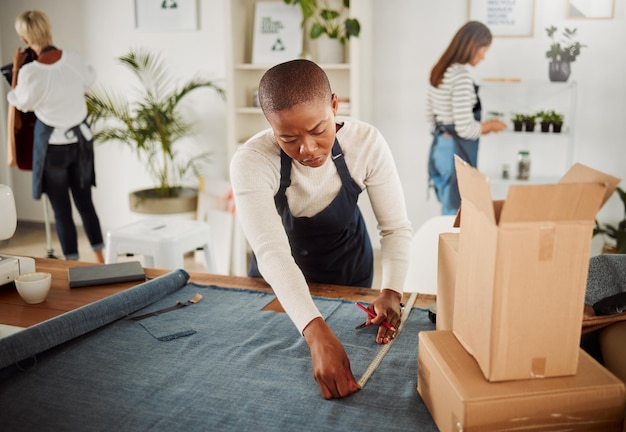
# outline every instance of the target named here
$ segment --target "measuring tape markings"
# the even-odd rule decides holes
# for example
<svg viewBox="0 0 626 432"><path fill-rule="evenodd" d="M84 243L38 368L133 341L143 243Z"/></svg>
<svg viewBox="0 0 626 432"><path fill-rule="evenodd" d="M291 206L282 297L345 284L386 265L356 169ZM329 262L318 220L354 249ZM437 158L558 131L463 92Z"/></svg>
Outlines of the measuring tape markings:
<svg viewBox="0 0 626 432"><path fill-rule="evenodd" d="M418 292L413 292L410 297L401 316L401 322L396 334L396 338L393 339L388 343L382 346L361 377L358 382L358 383L362 389L369 379L380 364L399 334L407 320L418 295Z"/></svg>

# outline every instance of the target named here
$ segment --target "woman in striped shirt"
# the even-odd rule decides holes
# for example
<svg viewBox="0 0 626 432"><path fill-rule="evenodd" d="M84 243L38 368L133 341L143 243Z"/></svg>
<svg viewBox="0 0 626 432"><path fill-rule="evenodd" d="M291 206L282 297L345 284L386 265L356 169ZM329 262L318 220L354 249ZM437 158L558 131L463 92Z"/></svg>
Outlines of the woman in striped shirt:
<svg viewBox="0 0 626 432"><path fill-rule="evenodd" d="M431 72L427 103L427 117L433 124L433 141L429 158L429 184L435 188L438 199L442 204L442 214L455 214L460 206L460 198L454 166L454 154L476 167L479 135L503 130L506 126L504 122L494 119L481 122L481 106L477 87L473 82L466 65L476 66L484 57L491 44L492 38L490 30L481 22L471 21L460 28Z"/></svg>

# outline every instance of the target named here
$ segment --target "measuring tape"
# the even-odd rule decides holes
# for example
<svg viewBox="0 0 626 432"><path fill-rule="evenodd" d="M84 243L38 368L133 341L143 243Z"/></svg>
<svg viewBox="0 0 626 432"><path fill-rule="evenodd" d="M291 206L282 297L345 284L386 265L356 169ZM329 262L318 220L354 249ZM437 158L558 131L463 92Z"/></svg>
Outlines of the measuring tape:
<svg viewBox="0 0 626 432"><path fill-rule="evenodd" d="M395 339L395 338L388 343L382 346L357 383L363 388L365 384L380 364L384 357L390 349ZM397 328L396 339L404 325L407 320L418 294L417 292L413 292L406 305L401 317L401 323L398 329Z"/></svg>

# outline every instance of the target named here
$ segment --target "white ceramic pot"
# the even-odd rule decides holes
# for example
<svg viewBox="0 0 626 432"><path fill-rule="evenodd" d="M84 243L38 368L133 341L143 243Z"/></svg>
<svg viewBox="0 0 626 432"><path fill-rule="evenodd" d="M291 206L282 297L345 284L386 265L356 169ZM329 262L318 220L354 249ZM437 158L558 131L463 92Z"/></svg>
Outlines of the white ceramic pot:
<svg viewBox="0 0 626 432"><path fill-rule="evenodd" d="M317 62L321 64L337 64L344 63L345 46L337 39L329 38L326 36L322 36L317 39Z"/></svg>

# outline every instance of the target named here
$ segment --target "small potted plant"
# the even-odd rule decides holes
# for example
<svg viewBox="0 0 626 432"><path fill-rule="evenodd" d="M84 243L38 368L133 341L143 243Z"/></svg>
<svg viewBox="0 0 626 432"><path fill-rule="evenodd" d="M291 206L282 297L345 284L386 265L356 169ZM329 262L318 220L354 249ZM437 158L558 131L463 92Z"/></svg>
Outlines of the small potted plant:
<svg viewBox="0 0 626 432"><path fill-rule="evenodd" d="M526 132L533 132L535 127L537 115L535 114L526 114L524 117L524 127Z"/></svg>
<svg viewBox="0 0 626 432"><path fill-rule="evenodd" d="M551 81L560 82L567 81L571 72L570 63L575 61L580 53L582 48L587 47L574 39L577 37L577 28L571 29L565 27L559 40L556 35L558 28L553 25L545 29L551 41L549 49L546 53L546 57L551 60L549 67L549 77Z"/></svg>
<svg viewBox="0 0 626 432"><path fill-rule="evenodd" d="M550 111L546 111L542 110L536 113L536 115L540 122L541 131L542 133L546 133L550 131L550 126L552 122L552 112Z"/></svg>
<svg viewBox="0 0 626 432"><path fill-rule="evenodd" d="M511 120L514 126L514 131L518 132L523 130L523 127L525 119L525 115L520 113L516 113L512 115Z"/></svg>
<svg viewBox="0 0 626 432"><path fill-rule="evenodd" d="M311 24L308 35L311 40L318 39L318 61L321 63L343 63L343 58L344 44L351 37L358 37L360 33L361 27L360 23L356 18L352 18L347 15L350 5L350 0L341 0L341 8L332 9L327 0L320 1L318 0L284 0L285 4L299 5L301 9L303 18L302 27L306 29L306 26L310 19Z"/></svg>
<svg viewBox="0 0 626 432"><path fill-rule="evenodd" d="M563 121L564 123L564 118L563 114L553 111L551 113L551 117L552 129L554 133L560 133L562 129Z"/></svg>
<svg viewBox="0 0 626 432"><path fill-rule="evenodd" d="M600 234L610 237L615 242L614 246L611 244L605 244L602 249L604 253L613 253L626 254L626 192L618 186L615 191L615 192L620 198L624 207L624 218L616 225L606 223L601 225L596 219L595 223L595 227L593 232L593 236Z"/></svg>

